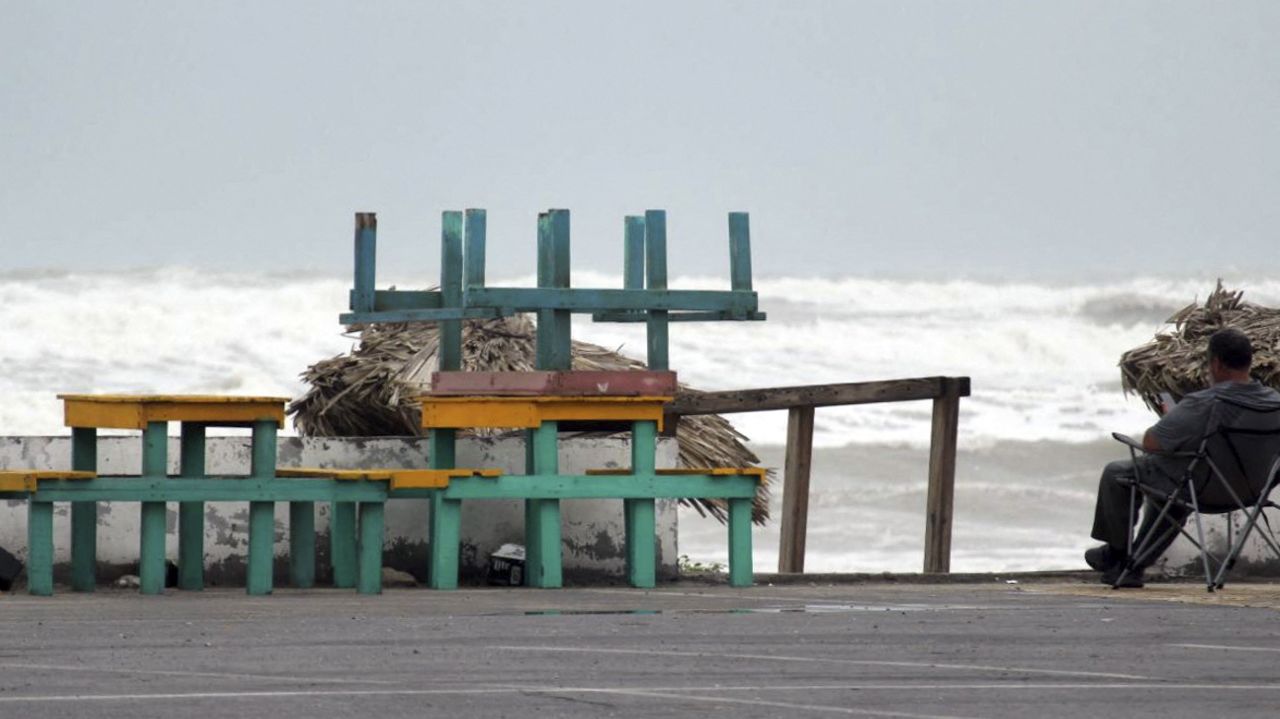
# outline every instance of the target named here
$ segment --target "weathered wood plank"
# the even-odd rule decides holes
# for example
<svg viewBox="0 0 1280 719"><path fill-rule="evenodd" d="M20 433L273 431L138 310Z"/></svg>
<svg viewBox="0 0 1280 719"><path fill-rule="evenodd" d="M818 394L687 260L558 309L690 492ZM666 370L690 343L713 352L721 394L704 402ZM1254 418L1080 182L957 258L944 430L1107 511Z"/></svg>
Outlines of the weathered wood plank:
<svg viewBox="0 0 1280 719"><path fill-rule="evenodd" d="M814 407L791 407L789 414L785 467L778 571L782 573L803 572L806 542L814 421Z"/></svg>
<svg viewBox="0 0 1280 719"><path fill-rule="evenodd" d="M669 322L747 321L763 321L767 319L767 313L761 312L685 311L667 313ZM637 323L649 321L647 311L631 310L617 311L592 312L592 319L596 322Z"/></svg>
<svg viewBox="0 0 1280 719"><path fill-rule="evenodd" d="M591 313L629 310L730 312L745 316L758 310L758 295L751 291L643 289L639 290L587 288L559 289L551 287L525 288L484 287L471 290L466 297L467 308L507 308L515 311L562 310L578 313Z"/></svg>
<svg viewBox="0 0 1280 719"><path fill-rule="evenodd" d="M929 377L896 380L712 392L682 397L668 405L667 413L674 415L715 414L741 412L782 410L797 406L828 406L931 399L942 395L953 385L958 396L969 396L969 377Z"/></svg>
<svg viewBox="0 0 1280 719"><path fill-rule="evenodd" d="M949 573L954 494L954 486L960 394L957 386L948 382L944 395L934 400L933 409L926 516L924 563L924 573Z"/></svg>
<svg viewBox="0 0 1280 719"><path fill-rule="evenodd" d="M435 372L432 376L431 395L518 395L586 396L593 395L628 396L673 396L677 389L676 373L667 371L620 370L616 371L443 372Z"/></svg>

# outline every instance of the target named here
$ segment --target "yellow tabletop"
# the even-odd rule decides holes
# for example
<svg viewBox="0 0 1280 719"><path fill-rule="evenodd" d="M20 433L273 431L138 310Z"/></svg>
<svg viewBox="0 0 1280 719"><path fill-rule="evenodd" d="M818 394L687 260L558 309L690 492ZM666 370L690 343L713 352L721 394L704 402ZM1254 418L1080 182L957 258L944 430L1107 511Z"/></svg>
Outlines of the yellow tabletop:
<svg viewBox="0 0 1280 719"><path fill-rule="evenodd" d="M284 408L289 399L278 397L191 395L94 395L62 394L57 397L64 401L65 424L70 427L87 428L145 429L150 422L194 422L226 426L246 425L258 421L275 421L279 426L284 424Z"/></svg>
<svg viewBox="0 0 1280 719"><path fill-rule="evenodd" d="M663 419L663 406L674 399L669 396L634 397L626 396L540 396L524 397L502 396L442 396L427 395L418 398L422 408L422 427L427 428L536 428L547 421L656 421L661 431Z"/></svg>

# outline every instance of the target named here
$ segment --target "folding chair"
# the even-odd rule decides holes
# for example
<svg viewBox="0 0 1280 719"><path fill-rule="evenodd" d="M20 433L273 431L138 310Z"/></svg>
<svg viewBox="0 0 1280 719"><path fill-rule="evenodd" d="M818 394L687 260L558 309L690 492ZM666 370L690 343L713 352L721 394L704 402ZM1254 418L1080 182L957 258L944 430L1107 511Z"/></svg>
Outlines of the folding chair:
<svg viewBox="0 0 1280 719"><path fill-rule="evenodd" d="M1130 484L1130 524L1135 524L1139 495L1160 507L1156 520L1137 540L1130 532L1127 563L1112 586L1119 586L1129 574L1148 560L1176 532L1186 537L1200 550L1208 592L1223 587L1224 574L1233 567L1246 541L1261 518L1267 525L1267 532L1258 531L1267 545L1280 559L1280 547L1271 534L1263 509L1280 507L1269 499L1280 469L1280 402L1247 401L1218 397L1214 401L1206 431L1195 451L1175 452L1148 452L1134 439L1118 433L1112 436L1129 447L1136 473ZM1185 460L1185 469L1171 488L1154 483L1138 458L1139 451L1146 455ZM1221 559L1209 550L1205 539L1202 515L1227 514L1227 555ZM1192 537L1181 524L1170 517L1170 510L1176 506L1195 516L1196 537ZM1233 539L1232 513L1243 511L1247 519L1238 536Z"/></svg>

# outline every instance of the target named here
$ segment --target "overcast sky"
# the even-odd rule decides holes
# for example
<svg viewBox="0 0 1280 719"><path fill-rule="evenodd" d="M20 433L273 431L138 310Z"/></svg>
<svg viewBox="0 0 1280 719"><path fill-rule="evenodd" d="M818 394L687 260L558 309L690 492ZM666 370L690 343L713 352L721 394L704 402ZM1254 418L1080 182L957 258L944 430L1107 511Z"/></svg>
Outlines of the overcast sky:
<svg viewBox="0 0 1280 719"><path fill-rule="evenodd" d="M0 272L38 268L109 269L172 264L228 270L350 272L352 212L378 211L383 271L403 276L437 274L440 210L478 206L490 210L490 275L533 272L535 212L551 206L572 209L575 268L620 271L624 213L667 208L672 275L727 273L726 211L751 212L757 274L1084 278L1130 271L1207 274L1280 269L1280 2L793 2L489 3L35 2L0 1Z"/></svg>

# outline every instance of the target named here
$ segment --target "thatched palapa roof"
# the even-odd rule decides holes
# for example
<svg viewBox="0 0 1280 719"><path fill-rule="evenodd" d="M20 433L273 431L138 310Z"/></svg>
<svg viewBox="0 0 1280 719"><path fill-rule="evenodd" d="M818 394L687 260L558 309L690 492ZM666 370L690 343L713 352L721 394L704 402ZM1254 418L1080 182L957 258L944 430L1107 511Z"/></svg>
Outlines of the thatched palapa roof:
<svg viewBox="0 0 1280 719"><path fill-rule="evenodd" d="M301 375L311 388L289 406L297 430L305 436L396 436L421 434L420 409L413 399L430 389L431 375L438 367L438 331L435 323L387 324L364 325L358 346L349 353L315 363ZM534 324L526 315L496 319L463 322L463 369L470 371L533 371L536 345ZM746 439L725 418L715 415L682 417L678 433L680 466L691 467L744 467L757 465L760 459L743 444ZM574 340L572 348L572 370L613 370L644 369L644 364L594 344ZM726 509L722 500L704 499L681 502L724 522ZM760 525L768 520L768 485L762 482L754 505L753 520ZM680 394L697 392L681 384Z"/></svg>
<svg viewBox="0 0 1280 719"><path fill-rule="evenodd" d="M1209 336L1219 329L1236 328L1250 338L1254 348L1253 376L1268 386L1280 389L1280 309L1269 308L1243 301L1243 292L1224 289L1220 281L1202 305L1194 302L1176 313L1166 321L1172 326L1158 333L1150 342L1123 353L1120 363L1124 391L1138 394L1153 411L1160 404L1159 393L1168 391L1177 401L1187 394L1208 387L1206 358Z"/></svg>

